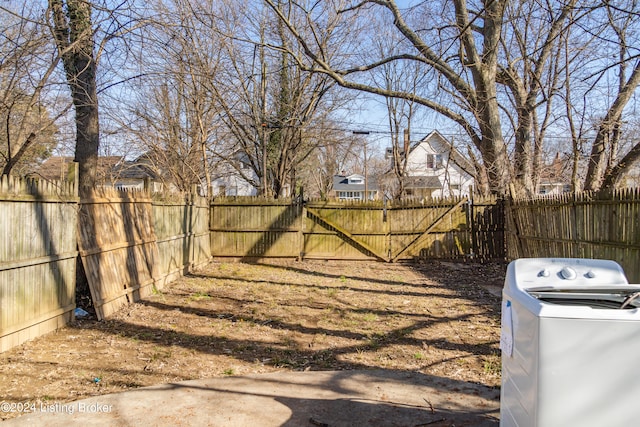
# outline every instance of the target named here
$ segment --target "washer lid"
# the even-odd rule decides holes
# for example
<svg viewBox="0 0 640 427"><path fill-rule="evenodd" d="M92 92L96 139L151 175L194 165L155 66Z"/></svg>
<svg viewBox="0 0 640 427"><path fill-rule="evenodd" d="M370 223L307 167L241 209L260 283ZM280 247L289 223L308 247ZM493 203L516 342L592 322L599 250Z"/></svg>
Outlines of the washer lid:
<svg viewBox="0 0 640 427"><path fill-rule="evenodd" d="M543 288L548 290L559 289L584 289L595 286L600 287L627 285L628 281L620 265L613 261L592 259L558 258L524 258L516 260L509 264L505 281L505 288L509 288L515 292L524 292Z"/></svg>
<svg viewBox="0 0 640 427"><path fill-rule="evenodd" d="M548 290L529 290L529 294L543 303L579 307L588 307L593 309L634 310L640 308L640 286L630 286L624 287L588 288L584 289Z"/></svg>

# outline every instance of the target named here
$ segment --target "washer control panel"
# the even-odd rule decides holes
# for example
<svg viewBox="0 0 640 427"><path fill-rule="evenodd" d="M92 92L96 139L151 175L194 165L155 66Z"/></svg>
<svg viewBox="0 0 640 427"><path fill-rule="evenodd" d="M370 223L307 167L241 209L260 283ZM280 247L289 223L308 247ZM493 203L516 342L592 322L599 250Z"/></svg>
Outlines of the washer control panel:
<svg viewBox="0 0 640 427"><path fill-rule="evenodd" d="M556 258L523 258L512 262L507 273L506 284L511 281L517 286L522 288L545 287L575 287L629 284L620 265L613 261L608 260L590 259Z"/></svg>
<svg viewBox="0 0 640 427"><path fill-rule="evenodd" d="M577 273L575 269L569 266L564 266L560 271L560 276L564 279L568 280L572 280L576 279L577 275Z"/></svg>

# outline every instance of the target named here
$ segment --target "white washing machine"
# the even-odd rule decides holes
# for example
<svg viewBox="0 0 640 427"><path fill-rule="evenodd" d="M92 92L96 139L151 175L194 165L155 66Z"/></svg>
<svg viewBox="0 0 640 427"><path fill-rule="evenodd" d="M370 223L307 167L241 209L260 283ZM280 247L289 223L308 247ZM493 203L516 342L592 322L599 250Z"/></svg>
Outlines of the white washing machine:
<svg viewBox="0 0 640 427"><path fill-rule="evenodd" d="M501 340L500 344L502 351L501 426L535 427L621 427L640 426L640 285L629 285L621 267L613 261L588 259L541 258L537 259L519 259L509 264L503 291Z"/></svg>

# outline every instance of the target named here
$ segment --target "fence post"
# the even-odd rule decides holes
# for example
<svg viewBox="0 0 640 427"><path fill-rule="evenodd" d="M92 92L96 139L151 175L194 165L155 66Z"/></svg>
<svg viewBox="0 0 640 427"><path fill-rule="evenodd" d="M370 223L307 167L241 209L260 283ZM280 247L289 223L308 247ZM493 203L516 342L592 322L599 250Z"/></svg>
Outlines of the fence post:
<svg viewBox="0 0 640 427"><path fill-rule="evenodd" d="M73 196L78 197L79 193L79 163L77 162L73 162L73 184L72 182L73 188Z"/></svg>
<svg viewBox="0 0 640 427"><path fill-rule="evenodd" d="M307 212L306 211L306 204L302 198L302 193L300 198L297 202L299 206L298 205L299 220L300 222L298 231L299 251L298 261L303 261L305 253L304 254L305 246L304 229L306 221L305 222Z"/></svg>
<svg viewBox="0 0 640 427"><path fill-rule="evenodd" d="M468 220L470 222L471 242L471 252L470 256L472 260L477 256L478 252L477 232L474 199L474 194L471 192L467 202Z"/></svg>

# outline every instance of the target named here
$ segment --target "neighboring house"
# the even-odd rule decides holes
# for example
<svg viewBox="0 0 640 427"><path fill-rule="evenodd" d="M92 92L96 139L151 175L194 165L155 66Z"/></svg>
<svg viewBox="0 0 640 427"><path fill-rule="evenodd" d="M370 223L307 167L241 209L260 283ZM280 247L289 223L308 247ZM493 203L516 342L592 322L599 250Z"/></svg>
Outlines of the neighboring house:
<svg viewBox="0 0 640 427"><path fill-rule="evenodd" d="M231 158L221 158L221 161L217 162L212 173L212 192L213 196L257 196L261 194L261 179L256 173L247 153L241 150L237 150ZM280 197L292 197L292 186L288 182L282 185ZM257 188L254 184L258 184Z"/></svg>
<svg viewBox="0 0 640 427"><path fill-rule="evenodd" d="M343 175L335 175L333 179L333 196L341 200L373 200L378 199L378 188L375 182L369 178L365 180L364 175L357 174Z"/></svg>
<svg viewBox="0 0 640 427"><path fill-rule="evenodd" d="M229 175L219 176L212 180L212 194L215 196L258 196L258 190L239 175L237 174L227 174Z"/></svg>
<svg viewBox="0 0 640 427"><path fill-rule="evenodd" d="M640 165L637 161L621 178L616 184L616 188L640 188Z"/></svg>
<svg viewBox="0 0 640 427"><path fill-rule="evenodd" d="M123 161L116 164L112 169L108 180L103 181L105 185L112 186L119 189L137 189L141 190L145 188L145 182L147 182L152 192L160 192L164 190L164 185L160 176L148 165L138 159L134 161Z"/></svg>
<svg viewBox="0 0 640 427"><path fill-rule="evenodd" d="M135 161L126 161L123 157L117 156L102 156L98 158L98 166L96 180L98 185L123 189L144 189L145 181L148 181L151 186L152 191L161 191L163 188L163 184L157 175L148 166L141 162ZM59 181L70 180L74 175L73 157L67 156L55 156L49 158L31 173L30 172L29 177L45 179L51 181Z"/></svg>
<svg viewBox="0 0 640 427"><path fill-rule="evenodd" d="M536 189L536 193L542 195L549 195L560 194L572 191L571 178L571 166L569 157L561 158L560 154L558 153L551 164L543 166L540 171L540 175Z"/></svg>
<svg viewBox="0 0 640 427"><path fill-rule="evenodd" d="M259 192L247 179L243 178L243 175L248 177L255 182L259 182L259 178L251 166L247 154L241 151L238 151L233 155L232 164L227 161L217 163L215 169L212 173L212 192L213 196L257 196Z"/></svg>
<svg viewBox="0 0 640 427"><path fill-rule="evenodd" d="M404 183L404 195L412 197L436 197L463 196L468 195L473 192L474 180L474 169L470 161L463 157L449 141L437 131L433 131L420 141L411 146L408 153L406 175ZM394 177L391 173L386 173L386 182L393 181ZM387 149L387 157L393 161L391 149Z"/></svg>
<svg viewBox="0 0 640 427"><path fill-rule="evenodd" d="M74 170L73 162L74 158L70 156L54 156L47 159L39 166L35 170L29 174L30 177L41 178L52 181L58 181L69 180L73 178ZM120 163L125 160L119 156L102 156L98 158L98 166L96 174L96 182L103 183L110 180L112 175L112 170Z"/></svg>
<svg viewBox="0 0 640 427"><path fill-rule="evenodd" d="M51 181L64 181L73 179L74 171L73 157L55 156L47 159L27 175L29 178L40 179Z"/></svg>

